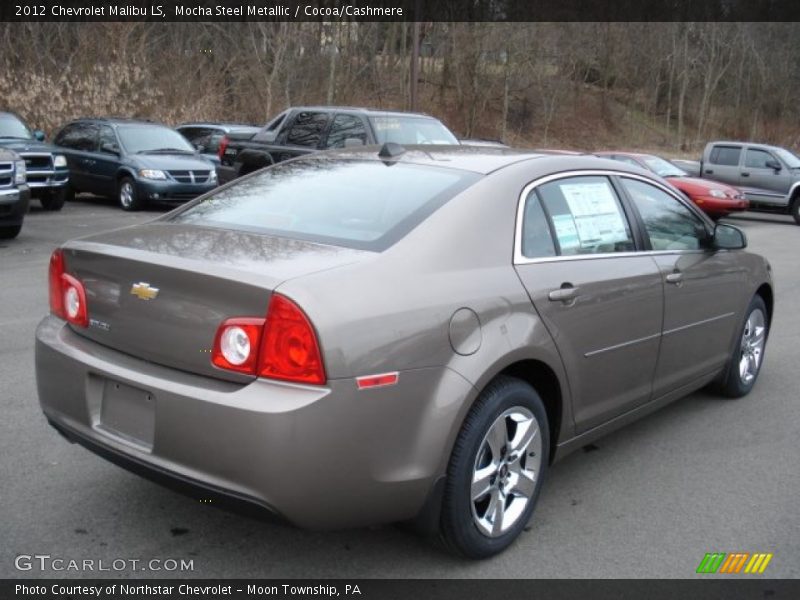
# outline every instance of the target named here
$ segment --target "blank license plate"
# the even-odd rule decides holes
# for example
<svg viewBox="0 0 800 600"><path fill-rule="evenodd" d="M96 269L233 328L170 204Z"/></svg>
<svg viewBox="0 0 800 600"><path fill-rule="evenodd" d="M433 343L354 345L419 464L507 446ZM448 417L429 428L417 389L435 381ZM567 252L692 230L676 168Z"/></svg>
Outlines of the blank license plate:
<svg viewBox="0 0 800 600"><path fill-rule="evenodd" d="M155 425L155 397L149 392L111 380L105 380L103 392L100 419L100 426L107 431L135 444L151 449L153 444Z"/></svg>

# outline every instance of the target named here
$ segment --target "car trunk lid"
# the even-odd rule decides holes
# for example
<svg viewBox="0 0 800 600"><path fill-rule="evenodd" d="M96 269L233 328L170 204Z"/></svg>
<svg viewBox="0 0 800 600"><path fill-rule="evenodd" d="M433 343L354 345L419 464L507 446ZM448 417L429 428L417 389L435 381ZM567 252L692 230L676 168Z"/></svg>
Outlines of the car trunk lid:
<svg viewBox="0 0 800 600"><path fill-rule="evenodd" d="M64 246L65 268L85 285L90 323L88 328L74 328L78 333L106 346L151 362L199 374L237 381L250 380L248 376L221 370L211 365L211 349L217 328L227 318L241 316L265 316L272 292L286 280L352 263L363 258L367 252L259 234L205 227L155 222L71 242Z"/></svg>

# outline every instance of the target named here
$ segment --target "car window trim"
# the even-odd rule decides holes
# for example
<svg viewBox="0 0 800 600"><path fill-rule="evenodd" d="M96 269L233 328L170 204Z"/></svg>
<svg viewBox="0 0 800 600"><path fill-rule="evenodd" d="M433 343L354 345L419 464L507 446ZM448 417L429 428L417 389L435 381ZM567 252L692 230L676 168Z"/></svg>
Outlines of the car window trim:
<svg viewBox="0 0 800 600"><path fill-rule="evenodd" d="M512 259L514 265L521 265L560 261L587 260L644 256L687 254L701 254L708 253L709 249L681 250L655 250L642 248L637 244L637 250L628 252L617 252L533 258L525 257L522 253L522 230L525 204L529 194L539 186L556 180L580 176L605 176L612 180L616 177L625 177L642 181L651 184L667 193L689 209L694 215L698 217L705 228L709 230L708 220L692 205L685 199L679 196L667 186L651 178L628 172L605 169L583 169L581 170L565 171L541 177L525 185L518 198L515 227L514 244ZM638 235L647 239L640 216L633 206L636 217L634 222L630 222L630 216L626 213L631 228L638 230ZM620 181L619 185L624 195L624 199L619 198L626 212L625 204L632 203Z"/></svg>

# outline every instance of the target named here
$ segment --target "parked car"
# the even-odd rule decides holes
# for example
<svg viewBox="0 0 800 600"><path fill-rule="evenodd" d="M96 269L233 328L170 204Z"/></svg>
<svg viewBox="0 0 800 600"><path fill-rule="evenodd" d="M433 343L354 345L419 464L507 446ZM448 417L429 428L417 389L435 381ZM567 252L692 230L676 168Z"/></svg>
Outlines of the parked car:
<svg viewBox="0 0 800 600"><path fill-rule="evenodd" d="M655 155L642 153L611 151L595 153L599 156L613 159L646 169L666 179L686 196L708 215L714 219L726 216L732 213L747 210L749 204L742 191L732 186L688 176L686 172L667 160Z"/></svg>
<svg viewBox="0 0 800 600"><path fill-rule="evenodd" d="M45 136L41 130L32 131L18 115L8 112L0 112L0 148L5 148L13 151L20 155L26 164L27 184L33 197L38 199L45 210L56 211L62 209L66 196L66 190L69 174L65 157L53 146L44 142Z"/></svg>
<svg viewBox="0 0 800 600"><path fill-rule="evenodd" d="M225 135L232 134L239 136L253 136L259 131L261 127L243 124L208 122L195 122L180 125L175 129L183 135L202 156L215 163L219 164L219 145Z"/></svg>
<svg viewBox="0 0 800 600"><path fill-rule="evenodd" d="M20 233L25 215L28 209L30 194L29 188L26 182L26 171L25 162L20 155L10 150L0 147L0 239L14 238Z"/></svg>
<svg viewBox="0 0 800 600"><path fill-rule="evenodd" d="M402 144L458 144L457 138L438 120L425 114L330 106L297 107L286 110L270 121L254 135L231 132L220 142L218 175L221 182L226 182L269 165L291 158L322 150L369 144L383 144L387 142Z"/></svg>
<svg viewBox="0 0 800 600"><path fill-rule="evenodd" d="M764 257L744 251L745 234L729 224L716 225L671 186L637 168L591 156L546 155L491 148L386 145L311 155L268 168L147 223L67 242L53 253L50 264L51 311L36 332L36 373L41 406L48 421L69 439L136 471L193 485L204 498L217 493L253 503L307 528L336 528L406 520L440 533L451 549L470 557L485 557L505 550L527 525L551 462L616 428L712 382L725 396L746 396L758 378L773 310L771 271Z"/></svg>
<svg viewBox="0 0 800 600"><path fill-rule="evenodd" d="M70 186L72 193L83 192L115 198L124 210L139 210L151 202L179 204L203 194L217 186L217 178L214 164L199 155L184 137L174 130L160 124L144 121L110 118L88 118L74 121L64 126L55 137L54 142L66 157L70 172Z"/></svg>
<svg viewBox="0 0 800 600"><path fill-rule="evenodd" d="M771 145L746 142L716 141L707 144L700 162L680 161L679 166L702 178L737 186L742 190L749 202L751 210L787 214L791 215L797 224L800 224L800 158L787 149Z"/></svg>

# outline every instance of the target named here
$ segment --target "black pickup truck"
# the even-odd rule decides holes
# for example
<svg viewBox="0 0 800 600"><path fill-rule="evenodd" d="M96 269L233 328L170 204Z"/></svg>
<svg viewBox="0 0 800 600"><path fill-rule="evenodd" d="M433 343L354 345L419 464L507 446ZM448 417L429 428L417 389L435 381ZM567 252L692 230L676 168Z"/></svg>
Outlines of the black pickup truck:
<svg viewBox="0 0 800 600"><path fill-rule="evenodd" d="M398 112L348 107L317 106L291 108L281 113L256 132L230 132L220 143L218 151L220 161L217 171L220 182L224 183L246 174L278 162L306 154L323 150L357 145L393 143L404 144L458 144L457 138L438 120L428 115L418 113Z"/></svg>

